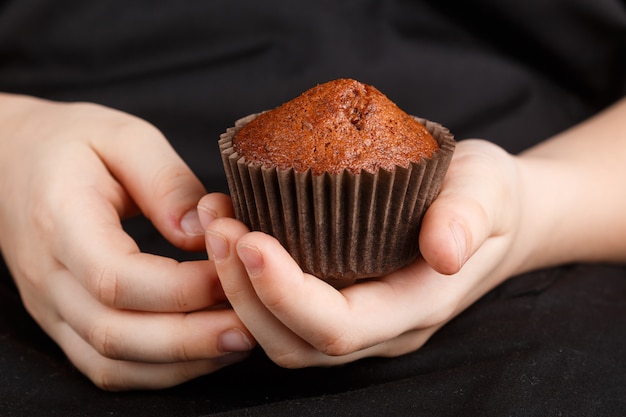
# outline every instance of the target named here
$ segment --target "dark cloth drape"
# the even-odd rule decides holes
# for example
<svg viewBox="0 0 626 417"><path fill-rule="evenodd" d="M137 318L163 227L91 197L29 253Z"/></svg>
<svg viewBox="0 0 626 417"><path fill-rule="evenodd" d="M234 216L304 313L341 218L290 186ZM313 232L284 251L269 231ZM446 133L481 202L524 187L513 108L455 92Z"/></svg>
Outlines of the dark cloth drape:
<svg viewBox="0 0 626 417"><path fill-rule="evenodd" d="M23 93L57 100L96 102L140 116L160 128L210 191L227 191L216 142L219 135L239 117L276 106L318 83L346 76L375 85L407 112L441 122L460 139L475 137L489 139L515 154L599 111L626 93L626 4L619 0L474 0L463 2L444 0L241 1L237 0L139 1L15 0L0 2L0 91ZM6 267L0 268L0 416L58 415L63 416L161 416L396 415L419 416L622 416L626 410L626 267L602 265L569 265L511 278L444 327L421 350L395 359L367 359L336 368L292 370L277 368L258 350L250 360L171 389L155 392L106 393L97 389L76 370L24 310ZM174 250L141 218L124 223L144 250L181 258L190 256Z"/></svg>

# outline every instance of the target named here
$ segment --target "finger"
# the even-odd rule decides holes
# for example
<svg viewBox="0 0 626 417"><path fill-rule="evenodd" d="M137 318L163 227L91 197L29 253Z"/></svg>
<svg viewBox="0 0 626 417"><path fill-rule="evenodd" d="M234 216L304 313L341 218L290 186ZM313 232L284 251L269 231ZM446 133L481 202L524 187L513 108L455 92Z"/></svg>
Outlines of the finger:
<svg viewBox="0 0 626 417"><path fill-rule="evenodd" d="M186 250L199 250L204 248L204 230L201 226L196 208L197 202L206 192L202 184L158 130L148 123L123 113L116 113L117 137L96 138L92 139L94 147L112 174L128 191L141 210L167 239L175 245Z"/></svg>
<svg viewBox="0 0 626 417"><path fill-rule="evenodd" d="M182 362L215 358L234 351L248 351L252 349L254 340L231 309L199 311L188 313L151 313L112 309L102 305L89 295L67 270L58 270L53 273L53 283L48 290L62 320L66 323L104 358L157 363ZM234 344L236 335L241 339L239 345Z"/></svg>
<svg viewBox="0 0 626 417"><path fill-rule="evenodd" d="M56 226L55 255L97 300L110 307L145 311L180 312L202 309L225 300L212 262L206 261L178 262L172 259L140 252L135 242L123 230L114 208L96 190L86 189L67 197L65 207L54 214Z"/></svg>
<svg viewBox="0 0 626 417"><path fill-rule="evenodd" d="M62 348L72 363L96 385L101 388L110 391L116 391L132 389L160 389L174 386L203 375L211 373L226 366L243 360L249 355L245 352L228 354L217 358L184 362L168 363L153 363L124 361L106 358L102 356L79 336L73 330L70 326L64 323L58 323L52 333L53 337Z"/></svg>
<svg viewBox="0 0 626 417"><path fill-rule="evenodd" d="M289 367L297 367L323 363L322 355L289 329L268 310L257 296L248 278L245 268L236 254L236 241L249 230L241 223L233 219L223 218L216 220L209 225L206 238L210 257L215 260L218 274L225 292L234 310L266 353L279 365Z"/></svg>
<svg viewBox="0 0 626 417"><path fill-rule="evenodd" d="M474 140L461 142L454 156L444 182L441 193L428 209L423 219L419 239L421 254L434 269L445 274L455 274L485 241L488 237L497 235L503 228L502 214L512 210L499 210L507 198L502 176L506 169L501 162L504 151L483 141Z"/></svg>
<svg viewBox="0 0 626 417"><path fill-rule="evenodd" d="M273 361L288 368L331 365L349 362L366 356L388 355L407 346L386 342L414 327L419 308L426 308L424 302L435 303L432 299L423 295L422 291L429 290L426 285L417 285L409 292L405 279L390 279L390 283L361 283L344 289L342 294L326 283L308 274L304 274L277 241L261 233L247 233L246 227L234 220L223 219L213 222L209 227L207 238L211 255L216 257L217 269L225 292L238 315ZM424 341L414 340L413 349ZM437 287L436 279L429 284ZM430 268L422 261L425 270ZM428 320L439 320L429 316Z"/></svg>
<svg viewBox="0 0 626 417"><path fill-rule="evenodd" d="M234 213L230 197L221 193L211 193L201 198L198 204L198 211L203 229L206 229L213 220L223 217L234 217Z"/></svg>
<svg viewBox="0 0 626 417"><path fill-rule="evenodd" d="M282 246L271 236L256 232L244 236L237 242L236 251L245 268L255 293L266 308L286 326L292 331L324 353L332 355L341 355L365 347L360 346L340 352L334 351L335 335L340 338L339 334L346 334L344 319L351 315L349 303L344 296L333 287L313 276L304 273ZM332 310L332 315L338 315L330 321L323 324L321 322L328 318L327 311ZM365 336L353 334L348 337L359 338Z"/></svg>
<svg viewBox="0 0 626 417"><path fill-rule="evenodd" d="M246 268L256 295L273 316L306 342L325 355L337 358L339 363L353 360L357 357L403 354L418 348L437 330L496 284L498 280L481 278L494 272L496 268L488 257L499 256L507 249L494 238L484 245L486 250L469 261L467 267L454 279L433 270L422 258L406 267L379 279L360 282L338 291L311 275L303 274L286 252L272 237L256 232L243 235L236 244L239 257ZM275 344L273 355L285 363L289 360L301 366L328 364L333 362L302 349L297 356L298 346L294 343L283 346Z"/></svg>
<svg viewBox="0 0 626 417"><path fill-rule="evenodd" d="M255 291L261 301L281 322L321 352L333 356L341 356L367 348L398 336L415 326L416 319L433 303L433 299L426 299L422 294L432 294L446 286L440 275L430 270L424 262L382 279L359 283L338 291L326 283L308 274L303 274L295 262L274 238L260 233L251 233L242 237L237 244L238 253L246 268Z"/></svg>

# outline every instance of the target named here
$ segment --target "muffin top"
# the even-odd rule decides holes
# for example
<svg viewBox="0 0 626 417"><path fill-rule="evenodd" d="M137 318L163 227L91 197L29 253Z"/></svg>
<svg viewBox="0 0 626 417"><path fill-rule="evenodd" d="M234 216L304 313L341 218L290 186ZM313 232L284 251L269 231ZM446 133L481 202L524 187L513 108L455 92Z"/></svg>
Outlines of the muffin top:
<svg viewBox="0 0 626 417"><path fill-rule="evenodd" d="M272 110L263 113L241 128L233 138L234 149L247 161L285 169L292 168L299 173L310 169L315 176L325 172L338 173L345 169L357 175L362 169L373 173L382 168L391 171L397 166L407 167L412 162L418 162L423 158L430 158L439 147L436 141L423 125L403 111L376 88L351 79L339 79L315 86L288 102Z"/></svg>

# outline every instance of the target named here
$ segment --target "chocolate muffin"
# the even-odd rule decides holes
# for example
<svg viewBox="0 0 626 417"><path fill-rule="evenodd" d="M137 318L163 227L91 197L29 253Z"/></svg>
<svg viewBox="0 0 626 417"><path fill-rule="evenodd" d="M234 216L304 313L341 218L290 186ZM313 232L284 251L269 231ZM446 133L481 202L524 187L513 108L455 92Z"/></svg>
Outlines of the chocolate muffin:
<svg viewBox="0 0 626 417"><path fill-rule="evenodd" d="M221 136L219 143L236 216L251 229L265 232L276 237L305 271L325 280L351 280L385 275L412 262L419 255L418 236L422 216L438 194L455 146L453 135L439 124L409 116L374 87L349 79L339 79L314 87L296 98L272 110L240 119Z"/></svg>

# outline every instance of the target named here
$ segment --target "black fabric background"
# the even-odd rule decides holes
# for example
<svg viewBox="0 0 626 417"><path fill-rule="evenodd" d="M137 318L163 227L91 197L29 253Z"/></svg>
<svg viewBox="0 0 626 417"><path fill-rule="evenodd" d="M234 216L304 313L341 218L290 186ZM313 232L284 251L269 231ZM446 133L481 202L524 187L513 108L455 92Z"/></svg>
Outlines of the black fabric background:
<svg viewBox="0 0 626 417"><path fill-rule="evenodd" d="M313 2L286 1L132 1L22 0L0 2L0 90L70 101L94 101L143 117L160 128L211 191L227 191L216 144L217 136L241 116L278 105L315 84L339 77L352 77L375 85L410 113L442 122L460 138L485 137L516 153L593 114L626 93L626 4L620 0L438 1L321 0ZM511 278L446 326L419 351L396 359L370 359L331 369L284 370L272 365L259 350L249 361L171 389L155 392L106 393L97 389L78 372L24 311L6 270L0 269L0 416L58 415L63 416L347 415L472 416L621 416L626 410L626 268L606 265L572 265ZM193 255L179 253L165 243L143 219L134 219L125 224L145 250L183 258Z"/></svg>

